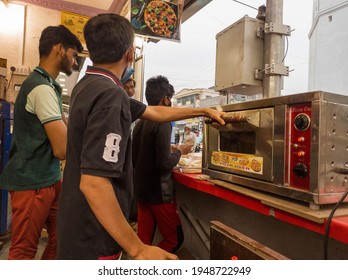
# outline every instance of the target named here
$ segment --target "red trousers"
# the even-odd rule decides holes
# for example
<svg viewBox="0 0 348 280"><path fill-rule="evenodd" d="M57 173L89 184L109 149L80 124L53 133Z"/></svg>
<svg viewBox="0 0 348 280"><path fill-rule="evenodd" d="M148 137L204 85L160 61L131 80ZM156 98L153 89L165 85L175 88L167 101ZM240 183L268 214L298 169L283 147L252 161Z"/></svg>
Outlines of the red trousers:
<svg viewBox="0 0 348 280"><path fill-rule="evenodd" d="M61 181L60 181L50 186L36 190L14 191L10 191L12 211L12 229L11 242L8 259L14 259L18 260L23 259L34 259L36 254L41 232L46 224L48 235L48 242L45 250L41 258L47 260L56 258L57 241L56 218L57 216L58 200L61 188Z"/></svg>
<svg viewBox="0 0 348 280"><path fill-rule="evenodd" d="M177 206L175 202L160 204L147 204L142 202L138 202L138 236L145 244L150 245L152 244L156 228L156 225L163 238L157 246L169 252L175 252L182 244L184 239L183 232L179 215L177 211Z"/></svg>

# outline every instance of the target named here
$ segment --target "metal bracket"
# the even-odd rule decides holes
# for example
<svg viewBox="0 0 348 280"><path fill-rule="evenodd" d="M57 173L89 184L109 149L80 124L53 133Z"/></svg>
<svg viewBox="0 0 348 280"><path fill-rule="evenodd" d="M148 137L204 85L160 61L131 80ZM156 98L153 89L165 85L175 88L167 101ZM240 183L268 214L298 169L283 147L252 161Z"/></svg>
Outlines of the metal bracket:
<svg viewBox="0 0 348 280"><path fill-rule="evenodd" d="M265 74L272 75L278 75L285 76L289 76L289 67L282 64L265 64Z"/></svg>
<svg viewBox="0 0 348 280"><path fill-rule="evenodd" d="M264 32L267 33L272 33L284 35L290 36L291 34L291 27L287 25L280 24L269 22L271 23L265 23L265 27Z"/></svg>
<svg viewBox="0 0 348 280"><path fill-rule="evenodd" d="M254 69L254 78L257 80L263 80L263 76L264 70Z"/></svg>
<svg viewBox="0 0 348 280"><path fill-rule="evenodd" d="M264 39L264 28L260 27L257 28L256 36L259 38Z"/></svg>

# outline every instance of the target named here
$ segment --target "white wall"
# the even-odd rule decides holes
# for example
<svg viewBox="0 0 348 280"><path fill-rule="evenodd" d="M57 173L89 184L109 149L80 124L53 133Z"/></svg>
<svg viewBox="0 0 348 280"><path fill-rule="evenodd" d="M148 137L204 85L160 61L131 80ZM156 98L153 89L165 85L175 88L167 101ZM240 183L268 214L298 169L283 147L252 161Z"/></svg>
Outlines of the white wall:
<svg viewBox="0 0 348 280"><path fill-rule="evenodd" d="M7 68L13 65L22 63L22 59L24 39L24 25L25 11L24 6L9 4L5 5L1 1L0 6L0 57L7 59Z"/></svg>
<svg viewBox="0 0 348 280"><path fill-rule="evenodd" d="M7 91L3 98L10 102L14 102L20 89L20 86L29 73L36 67L39 61L38 45L41 32L44 28L50 25L59 25L61 18L61 13L57 11L52 10L33 5L24 5L0 2L0 58L7 59L7 74L6 78L8 82ZM15 66L16 70L11 76L11 66Z"/></svg>
<svg viewBox="0 0 348 280"><path fill-rule="evenodd" d="M341 94L348 95L348 50L348 1L340 0L316 0L313 12L313 23L312 28L309 34L310 41L309 66L309 74L308 87L310 91L315 90L322 90Z"/></svg>
<svg viewBox="0 0 348 280"><path fill-rule="evenodd" d="M49 25L57 25L60 23L61 13L50 9L41 8L40 6L30 5L10 4L0 5L0 57L7 59L8 76L10 72L9 68L12 66L19 67L23 65L30 66L30 70L36 67L39 60L38 49L38 41L42 30Z"/></svg>

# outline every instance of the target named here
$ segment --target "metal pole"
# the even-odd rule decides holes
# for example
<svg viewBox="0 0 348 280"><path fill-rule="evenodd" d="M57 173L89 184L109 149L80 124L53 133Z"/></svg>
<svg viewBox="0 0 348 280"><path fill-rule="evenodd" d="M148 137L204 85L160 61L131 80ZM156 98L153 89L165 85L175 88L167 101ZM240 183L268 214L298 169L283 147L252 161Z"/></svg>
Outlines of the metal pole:
<svg viewBox="0 0 348 280"><path fill-rule="evenodd" d="M284 47L284 39L282 35L276 33L270 32L272 33L265 33L264 48L264 57L265 65L283 65ZM267 73L267 70L263 79L263 96L264 98L280 96L282 87L282 76L276 73ZM265 24L283 25L283 0L267 0L266 5L266 11Z"/></svg>

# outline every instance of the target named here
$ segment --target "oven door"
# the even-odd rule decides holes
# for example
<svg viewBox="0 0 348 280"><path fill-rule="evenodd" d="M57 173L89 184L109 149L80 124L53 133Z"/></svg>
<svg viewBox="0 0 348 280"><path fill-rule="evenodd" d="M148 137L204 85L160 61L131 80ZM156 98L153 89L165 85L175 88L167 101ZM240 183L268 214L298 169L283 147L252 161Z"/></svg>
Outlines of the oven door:
<svg viewBox="0 0 348 280"><path fill-rule="evenodd" d="M273 158L274 150L273 146L274 138L274 108L263 108L261 109L227 112L225 116L226 125L218 127L205 124L205 139L204 152L208 169L232 174L236 174L266 181L273 181Z"/></svg>

